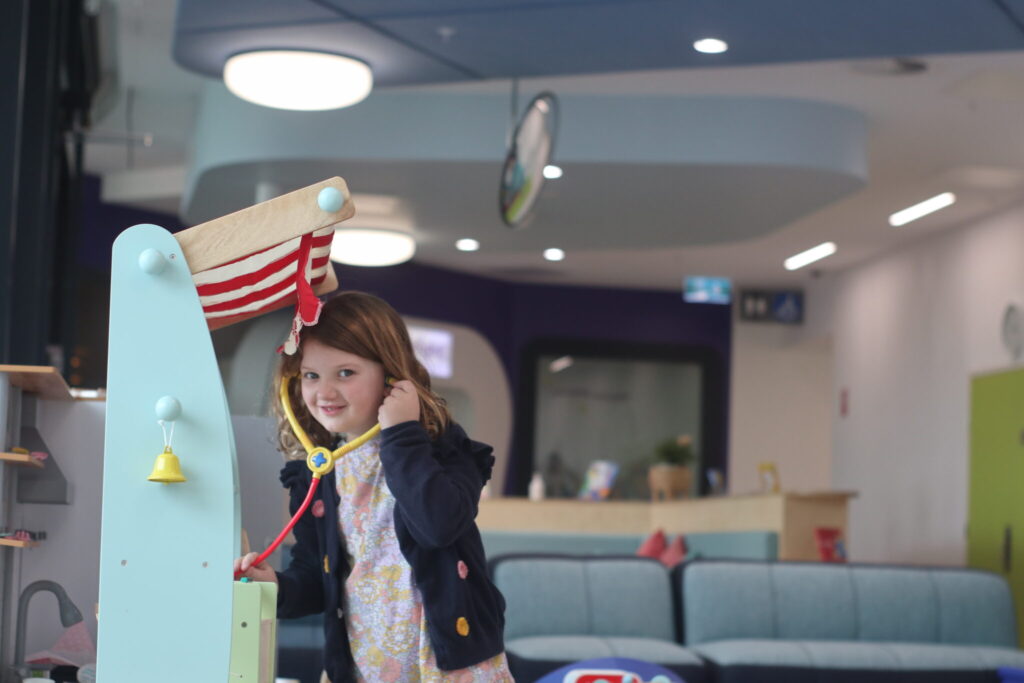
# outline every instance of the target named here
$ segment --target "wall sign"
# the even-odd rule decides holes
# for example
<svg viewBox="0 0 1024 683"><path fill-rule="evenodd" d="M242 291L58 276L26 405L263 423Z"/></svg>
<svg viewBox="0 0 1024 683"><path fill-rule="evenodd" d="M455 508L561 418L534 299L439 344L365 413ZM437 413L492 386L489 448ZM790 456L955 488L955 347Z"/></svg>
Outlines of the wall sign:
<svg viewBox="0 0 1024 683"><path fill-rule="evenodd" d="M407 327L416 358L421 362L432 377L448 379L452 377L453 339L453 334L445 329L429 328L412 325L408 325Z"/></svg>
<svg viewBox="0 0 1024 683"><path fill-rule="evenodd" d="M770 322L786 324L802 324L804 316L804 296L801 290L743 290L739 296L740 320L754 322Z"/></svg>

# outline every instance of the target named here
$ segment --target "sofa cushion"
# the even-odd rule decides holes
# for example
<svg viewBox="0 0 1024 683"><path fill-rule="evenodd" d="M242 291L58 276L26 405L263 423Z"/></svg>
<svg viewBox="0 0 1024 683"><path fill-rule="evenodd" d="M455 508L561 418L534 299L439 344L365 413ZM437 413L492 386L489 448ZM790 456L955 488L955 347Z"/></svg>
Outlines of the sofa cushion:
<svg viewBox="0 0 1024 683"><path fill-rule="evenodd" d="M663 530L659 528L646 538L637 549L635 555L642 557L646 557L656 559L660 559L661 555L665 552L668 542L665 534Z"/></svg>
<svg viewBox="0 0 1024 683"><path fill-rule="evenodd" d="M532 636L506 640L506 649L518 656L538 660L563 660L570 662L603 657L627 657L662 664L683 664L702 666L702 660L691 650L670 641L648 638L591 636Z"/></svg>
<svg viewBox="0 0 1024 683"><path fill-rule="evenodd" d="M683 562L687 553L687 549L683 535L676 535L660 555L658 559L662 564L671 569Z"/></svg>
<svg viewBox="0 0 1024 683"><path fill-rule="evenodd" d="M686 644L696 644L726 639L889 641L986 645L1013 648L1017 642L1012 598L1004 578L987 572L947 568L890 567L810 563L779 563L700 561L688 565L681 575Z"/></svg>
<svg viewBox="0 0 1024 683"><path fill-rule="evenodd" d="M491 562L491 576L506 600L505 640L531 636L573 635L650 638L675 641L672 591L668 573L659 561L641 557L589 557L516 555L497 558Z"/></svg>
<svg viewBox="0 0 1024 683"><path fill-rule="evenodd" d="M929 670L992 671L1002 666L1024 667L1024 651L1011 648L959 645L888 642L864 642L796 640L790 641L743 639L721 641L694 646L691 649L717 666L773 666L827 669L898 670L925 671Z"/></svg>

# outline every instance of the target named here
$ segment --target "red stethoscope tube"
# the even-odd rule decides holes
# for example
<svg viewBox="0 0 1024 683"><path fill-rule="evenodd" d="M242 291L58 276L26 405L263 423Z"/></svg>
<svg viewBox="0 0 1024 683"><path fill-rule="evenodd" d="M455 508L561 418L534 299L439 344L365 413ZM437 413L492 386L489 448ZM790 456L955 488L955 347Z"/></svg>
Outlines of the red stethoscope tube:
<svg viewBox="0 0 1024 683"><path fill-rule="evenodd" d="M307 494L299 509L277 537L268 547L264 552L260 554L250 566L259 564L266 560L277 548L287 536L309 506L320 481L320 476L314 476ZM240 570L234 573L234 579L238 580L244 573Z"/></svg>

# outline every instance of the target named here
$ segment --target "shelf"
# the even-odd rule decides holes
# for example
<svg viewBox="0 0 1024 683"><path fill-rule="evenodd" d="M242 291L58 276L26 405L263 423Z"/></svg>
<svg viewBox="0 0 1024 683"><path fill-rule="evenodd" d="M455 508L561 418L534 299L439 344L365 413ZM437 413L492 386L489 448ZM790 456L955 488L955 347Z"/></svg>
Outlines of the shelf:
<svg viewBox="0 0 1024 683"><path fill-rule="evenodd" d="M8 374L12 384L28 392L37 394L43 398L54 400L73 400L70 389L62 376L54 367L46 366L0 365L0 372Z"/></svg>
<svg viewBox="0 0 1024 683"><path fill-rule="evenodd" d="M44 468L44 463L40 460L26 454L6 452L0 452L0 460L11 462L15 464L35 467L40 469Z"/></svg>
<svg viewBox="0 0 1024 683"><path fill-rule="evenodd" d="M0 546L9 546L23 548L30 548L38 546L38 542L17 540L5 538L0 538Z"/></svg>

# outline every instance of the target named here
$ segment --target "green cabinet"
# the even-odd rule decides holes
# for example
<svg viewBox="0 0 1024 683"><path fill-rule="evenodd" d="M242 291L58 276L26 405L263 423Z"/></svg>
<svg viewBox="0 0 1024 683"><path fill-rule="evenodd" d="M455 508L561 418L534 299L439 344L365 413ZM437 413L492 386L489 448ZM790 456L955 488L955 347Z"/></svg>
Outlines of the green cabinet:
<svg viewBox="0 0 1024 683"><path fill-rule="evenodd" d="M1024 625L1024 369L975 376L971 383L970 461L967 542L967 561L969 566L999 573L1008 579L1015 598L1018 624Z"/></svg>

